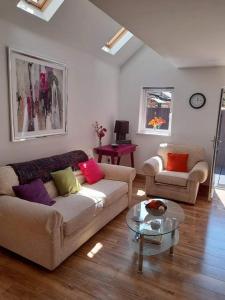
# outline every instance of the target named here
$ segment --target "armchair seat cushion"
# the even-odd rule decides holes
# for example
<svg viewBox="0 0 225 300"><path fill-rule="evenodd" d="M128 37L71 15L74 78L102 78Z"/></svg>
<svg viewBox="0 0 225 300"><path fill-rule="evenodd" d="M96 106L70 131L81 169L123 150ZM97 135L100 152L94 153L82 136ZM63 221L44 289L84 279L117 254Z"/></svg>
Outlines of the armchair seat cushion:
<svg viewBox="0 0 225 300"><path fill-rule="evenodd" d="M183 187L187 186L188 179L189 173L187 172L179 172L163 170L164 171L159 172L155 177L155 182L158 183L174 185Z"/></svg>

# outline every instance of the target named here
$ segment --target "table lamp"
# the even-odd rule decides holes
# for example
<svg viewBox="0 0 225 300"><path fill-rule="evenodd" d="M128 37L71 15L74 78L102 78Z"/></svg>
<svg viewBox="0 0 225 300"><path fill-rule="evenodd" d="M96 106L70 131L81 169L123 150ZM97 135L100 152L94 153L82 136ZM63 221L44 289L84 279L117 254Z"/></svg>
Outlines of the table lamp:
<svg viewBox="0 0 225 300"><path fill-rule="evenodd" d="M129 133L129 121L120 120L116 120L115 124L114 133L116 133L116 143L119 144L130 144L131 142L131 140L126 140L126 134Z"/></svg>

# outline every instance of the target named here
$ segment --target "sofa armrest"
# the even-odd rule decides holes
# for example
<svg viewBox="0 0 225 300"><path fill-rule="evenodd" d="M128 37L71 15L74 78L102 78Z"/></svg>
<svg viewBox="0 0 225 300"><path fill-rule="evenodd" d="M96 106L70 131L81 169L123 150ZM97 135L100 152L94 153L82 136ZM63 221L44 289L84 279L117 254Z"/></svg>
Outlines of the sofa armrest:
<svg viewBox="0 0 225 300"><path fill-rule="evenodd" d="M129 183L133 181L136 175L136 170L133 168L124 166L107 164L105 163L99 163L100 168L101 168L105 175L105 178L108 179L112 180L123 181Z"/></svg>
<svg viewBox="0 0 225 300"><path fill-rule="evenodd" d="M208 176L208 163L205 161L200 161L193 167L189 174L188 180L202 183L205 182Z"/></svg>
<svg viewBox="0 0 225 300"><path fill-rule="evenodd" d="M162 157L156 156L153 157L145 161L143 166L142 169L145 175L151 176L155 176L156 175L163 170L163 162L161 158Z"/></svg>
<svg viewBox="0 0 225 300"><path fill-rule="evenodd" d="M9 196L0 196L0 224L10 228L15 231L15 234L23 234L23 230L27 231L28 230L33 233L53 235L56 230L60 228L63 222L63 218L61 214L52 207L39 204L23 200L16 197Z"/></svg>

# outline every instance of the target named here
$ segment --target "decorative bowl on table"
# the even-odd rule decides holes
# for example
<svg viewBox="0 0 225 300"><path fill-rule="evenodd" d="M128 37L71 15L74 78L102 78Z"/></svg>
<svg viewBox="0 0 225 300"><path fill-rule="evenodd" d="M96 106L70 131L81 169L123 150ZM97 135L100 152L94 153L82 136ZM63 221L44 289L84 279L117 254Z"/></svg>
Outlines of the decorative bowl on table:
<svg viewBox="0 0 225 300"><path fill-rule="evenodd" d="M152 214L154 216L159 216L163 215L166 211L167 210L167 206L162 200L156 199L152 199L147 203L146 202L145 207L148 213Z"/></svg>
<svg viewBox="0 0 225 300"><path fill-rule="evenodd" d="M119 145L115 143L114 143L110 145L112 146L110 147L114 148L118 148Z"/></svg>

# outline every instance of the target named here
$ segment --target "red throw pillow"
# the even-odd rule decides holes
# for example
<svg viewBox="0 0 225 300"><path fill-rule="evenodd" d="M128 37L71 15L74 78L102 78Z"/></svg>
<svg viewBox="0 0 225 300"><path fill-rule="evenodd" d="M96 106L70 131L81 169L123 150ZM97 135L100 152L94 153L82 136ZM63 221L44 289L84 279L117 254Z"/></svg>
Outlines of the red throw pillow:
<svg viewBox="0 0 225 300"><path fill-rule="evenodd" d="M183 172L188 172L188 169L187 165L189 154L173 153L167 153L167 163L166 170L170 171Z"/></svg>
<svg viewBox="0 0 225 300"><path fill-rule="evenodd" d="M93 158L89 160L78 164L79 167L86 180L89 184L91 184L95 183L104 178L105 175L104 174L98 165Z"/></svg>

